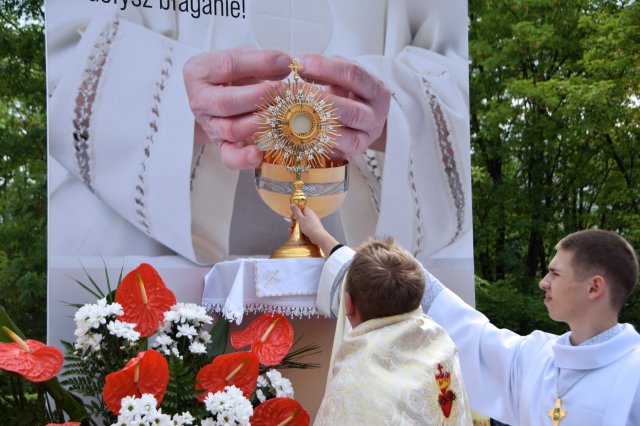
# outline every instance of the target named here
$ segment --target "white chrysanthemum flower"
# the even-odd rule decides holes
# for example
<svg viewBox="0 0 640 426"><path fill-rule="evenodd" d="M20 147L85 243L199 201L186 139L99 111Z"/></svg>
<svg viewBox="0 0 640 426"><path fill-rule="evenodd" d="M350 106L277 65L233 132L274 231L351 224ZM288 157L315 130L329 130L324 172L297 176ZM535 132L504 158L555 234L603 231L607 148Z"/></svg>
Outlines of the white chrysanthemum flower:
<svg viewBox="0 0 640 426"><path fill-rule="evenodd" d="M177 347L172 347L171 349L171 353L177 357L181 359L182 359L182 356L179 351Z"/></svg>
<svg viewBox="0 0 640 426"><path fill-rule="evenodd" d="M115 302L111 304L106 306L107 309L110 315L120 316L124 314L124 311L122 307L119 303Z"/></svg>
<svg viewBox="0 0 640 426"><path fill-rule="evenodd" d="M168 346L172 345L174 341L171 337L166 334L159 334L156 338L154 342L154 346Z"/></svg>
<svg viewBox="0 0 640 426"><path fill-rule="evenodd" d="M212 340L210 333L204 330L201 330L199 331L197 340L205 345L211 342Z"/></svg>
<svg viewBox="0 0 640 426"><path fill-rule="evenodd" d="M180 314L176 309L177 305L173 305L170 311L165 311L163 315L164 315L164 319L165 323L180 323L181 318Z"/></svg>
<svg viewBox="0 0 640 426"><path fill-rule="evenodd" d="M184 412L180 414L175 414L172 419L175 426L191 425L195 420L193 416L187 411Z"/></svg>
<svg viewBox="0 0 640 426"><path fill-rule="evenodd" d="M76 323L76 327L79 329L89 330L93 328L98 328L101 323L101 319L103 319L100 314L101 310L99 305L95 304L86 304L78 309L74 315L74 319Z"/></svg>
<svg viewBox="0 0 640 426"><path fill-rule="evenodd" d="M250 425L249 420L253 413L253 408L250 402L236 386L227 386L224 391L220 391L215 393L209 393L205 399L205 406L207 410L215 416L216 422L215 424Z"/></svg>
<svg viewBox="0 0 640 426"><path fill-rule="evenodd" d="M77 310L74 316L76 327L74 334L77 338L75 344L75 349L89 349L95 352L100 351L101 347L102 335L94 332L123 313L122 306L117 303L108 304L106 298L102 298L95 304L86 304ZM131 338L134 336L127 331L116 327L123 334ZM115 332L111 331L112 335Z"/></svg>
<svg viewBox="0 0 640 426"><path fill-rule="evenodd" d="M180 358L184 355L180 353L185 344L188 345L188 350L194 354L206 354L206 345L212 341L210 333L202 328L203 324L208 324L212 322L212 318L206 314L206 310L202 307L194 304L177 303L168 311L164 312L164 321L158 332L157 336L152 346L167 356L174 355Z"/></svg>
<svg viewBox="0 0 640 426"><path fill-rule="evenodd" d="M210 324L213 322L213 318L206 313L206 309L202 306L192 303L187 303L185 304L181 304L181 315L188 321L199 325L206 324Z"/></svg>
<svg viewBox="0 0 640 426"><path fill-rule="evenodd" d="M84 335L79 337L78 338L75 343L74 347L77 349L83 349L81 350L89 349L94 352L97 352L101 350L101 343L103 339L103 335L96 333L88 333Z"/></svg>
<svg viewBox="0 0 640 426"><path fill-rule="evenodd" d="M267 379L264 375L259 375L257 381L257 386L261 387L265 387L269 385L269 381Z"/></svg>
<svg viewBox="0 0 640 426"><path fill-rule="evenodd" d="M146 393L141 395L141 396L138 400L138 407L140 411L146 413L154 411L157 405L157 401L155 397L151 394Z"/></svg>
<svg viewBox="0 0 640 426"><path fill-rule="evenodd" d="M177 332L176 337L180 338L181 337L187 337L190 341L194 338L193 337L197 336L198 332L194 326L190 325L178 325L177 330L178 328L178 334Z"/></svg>
<svg viewBox="0 0 640 426"><path fill-rule="evenodd" d="M136 399L134 396L125 396L121 401L121 405L119 413L121 415L127 415L130 413L135 412L137 408Z"/></svg>
<svg viewBox="0 0 640 426"><path fill-rule="evenodd" d="M265 402L267 398L261 389L255 389L257 390L255 392L256 396L260 402L261 403Z"/></svg>
<svg viewBox="0 0 640 426"><path fill-rule="evenodd" d="M111 334L131 342L137 342L140 337L140 333L135 330L135 324L124 322L118 320L114 320L106 324L110 334Z"/></svg>
<svg viewBox="0 0 640 426"><path fill-rule="evenodd" d="M213 320L212 317L207 314L204 307L191 303L178 303L171 307L171 310L164 313L165 321L179 324L190 323L195 326L199 326L203 324L211 324Z"/></svg>
<svg viewBox="0 0 640 426"><path fill-rule="evenodd" d="M189 346L189 351L194 354L205 354L206 352L206 346L203 344L199 342L192 342Z"/></svg>
<svg viewBox="0 0 640 426"><path fill-rule="evenodd" d="M139 399L131 396L122 398L120 412L117 421L113 426L125 425L129 426L133 425L138 426L150 426L154 425L169 426L176 424L180 425L185 424L191 424L193 417L187 412L182 414L179 421L174 422L169 415L163 414L160 409L156 409L157 402L154 396L150 394L144 394Z"/></svg>
<svg viewBox="0 0 640 426"><path fill-rule="evenodd" d="M201 421L201 426L216 426L214 419L210 418L206 418Z"/></svg>
<svg viewBox="0 0 640 426"><path fill-rule="evenodd" d="M294 390L290 380L282 376L280 372L274 369L272 369L266 372L266 376L268 377L270 382L276 393L276 397L294 398Z"/></svg>

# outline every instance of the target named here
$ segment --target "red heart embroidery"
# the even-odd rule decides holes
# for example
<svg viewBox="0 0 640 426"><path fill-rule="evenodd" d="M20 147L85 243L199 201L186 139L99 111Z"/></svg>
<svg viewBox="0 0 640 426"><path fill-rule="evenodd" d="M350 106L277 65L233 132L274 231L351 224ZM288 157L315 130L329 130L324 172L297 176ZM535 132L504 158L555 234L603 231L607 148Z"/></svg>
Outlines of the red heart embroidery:
<svg viewBox="0 0 640 426"><path fill-rule="evenodd" d="M446 393L441 393L438 397L438 402L443 413L443 414L447 419L450 416L453 404L456 398L456 394L451 390L447 390Z"/></svg>

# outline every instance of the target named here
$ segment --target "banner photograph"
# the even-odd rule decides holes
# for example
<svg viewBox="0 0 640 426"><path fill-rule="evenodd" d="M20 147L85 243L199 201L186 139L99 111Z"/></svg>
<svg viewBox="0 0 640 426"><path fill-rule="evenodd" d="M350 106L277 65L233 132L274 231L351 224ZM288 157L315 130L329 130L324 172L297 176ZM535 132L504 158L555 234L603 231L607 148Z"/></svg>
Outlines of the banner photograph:
<svg viewBox="0 0 640 426"><path fill-rule="evenodd" d="M199 304L238 323L258 313L275 311L290 317L296 334L303 334L303 342L320 344L317 370L290 370L297 398L314 418L324 390L336 321L316 310L316 291L323 260L310 256L301 262L274 267L268 257L297 232L290 219L290 198L299 180L306 204L321 216L323 224L340 243L355 248L372 236L391 236L437 277L472 305L474 298L468 72L467 1L396 0L216 0L48 0L46 6L49 213L48 222L48 343L60 346L60 340L73 341L73 310L68 304L89 302L93 298L76 283L110 278L111 284L143 262L153 265L180 302Z"/></svg>

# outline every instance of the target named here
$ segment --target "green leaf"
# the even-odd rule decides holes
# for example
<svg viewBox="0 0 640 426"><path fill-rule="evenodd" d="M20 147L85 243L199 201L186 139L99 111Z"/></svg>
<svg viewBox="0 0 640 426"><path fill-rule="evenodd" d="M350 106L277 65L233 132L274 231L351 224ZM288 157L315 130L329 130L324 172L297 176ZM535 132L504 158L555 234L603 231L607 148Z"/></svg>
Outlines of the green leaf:
<svg viewBox="0 0 640 426"><path fill-rule="evenodd" d="M212 329L210 333L212 338L207 348L207 354L209 357L214 358L226 352L226 349L229 331L229 323L222 315L217 321Z"/></svg>
<svg viewBox="0 0 640 426"><path fill-rule="evenodd" d="M5 309L4 306L0 305L0 330L3 325L8 328L15 333L22 339L26 339L26 337L18 327L11 319ZM0 334L0 342L9 343L14 341L3 331Z"/></svg>

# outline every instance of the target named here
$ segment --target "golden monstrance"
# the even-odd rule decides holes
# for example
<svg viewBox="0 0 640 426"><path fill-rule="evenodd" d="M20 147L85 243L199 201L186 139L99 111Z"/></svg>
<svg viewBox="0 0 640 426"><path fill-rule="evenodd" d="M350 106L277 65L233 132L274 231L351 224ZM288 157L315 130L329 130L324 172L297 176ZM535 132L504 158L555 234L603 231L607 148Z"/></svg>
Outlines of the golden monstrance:
<svg viewBox="0 0 640 426"><path fill-rule="evenodd" d="M347 191L347 161L335 162L330 159L338 125L335 109L318 87L301 79L297 72L303 67L295 60L290 66L293 72L293 79L283 82L269 93L257 113L260 118L260 128L256 134L258 148L266 153L261 167L255 171L256 186L262 200L275 212L286 218L291 217L290 204L296 204L302 209L308 205L321 217L327 216L335 211L343 201ZM298 224L294 222L292 231L287 242L272 253L272 258L322 257L322 252L301 233Z"/></svg>

